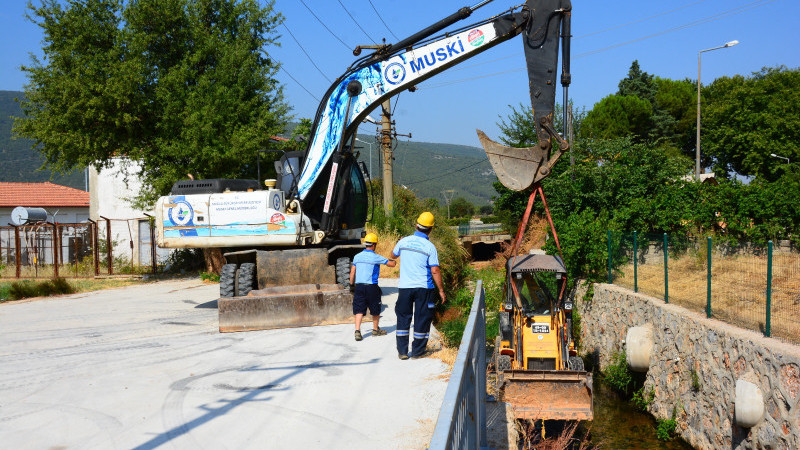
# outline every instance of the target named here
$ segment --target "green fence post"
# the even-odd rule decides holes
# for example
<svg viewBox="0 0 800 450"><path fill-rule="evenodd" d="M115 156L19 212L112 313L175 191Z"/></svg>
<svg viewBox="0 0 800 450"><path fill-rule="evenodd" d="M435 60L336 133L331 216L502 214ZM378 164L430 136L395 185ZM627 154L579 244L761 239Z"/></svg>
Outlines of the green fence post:
<svg viewBox="0 0 800 450"><path fill-rule="evenodd" d="M707 318L711 318L711 297L712 263L712 238L708 236L707 241L707 305L706 310Z"/></svg>
<svg viewBox="0 0 800 450"><path fill-rule="evenodd" d="M668 238L667 233L663 233L663 241L664 263L664 277L665 281L664 286L664 297L665 303L669 303L668 286Z"/></svg>
<svg viewBox="0 0 800 450"><path fill-rule="evenodd" d="M608 257L608 283L611 284L612 282L611 255L611 230L608 230L607 235Z"/></svg>
<svg viewBox="0 0 800 450"><path fill-rule="evenodd" d="M634 291L638 293L638 263L637 240L637 233L635 230L633 233L633 248L634 270Z"/></svg>
<svg viewBox="0 0 800 450"><path fill-rule="evenodd" d="M770 239L768 243L767 277L766 304L765 336L770 337L771 335L771 305L772 283L772 271L773 249L773 243Z"/></svg>

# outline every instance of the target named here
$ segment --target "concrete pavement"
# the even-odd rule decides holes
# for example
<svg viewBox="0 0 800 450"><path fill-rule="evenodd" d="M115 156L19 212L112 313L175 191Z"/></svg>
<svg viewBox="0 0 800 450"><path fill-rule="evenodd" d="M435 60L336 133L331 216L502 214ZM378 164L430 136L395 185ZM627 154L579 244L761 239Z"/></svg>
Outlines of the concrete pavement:
<svg viewBox="0 0 800 450"><path fill-rule="evenodd" d="M5 448L174 448L178 449L307 448L349 449L424 448L431 436L446 387L447 366L434 358L400 361L394 347L396 280L381 280L386 307L381 326L391 332L385 337L371 337L371 321L362 325L363 341L354 342L352 324L225 334L218 333L215 300L218 296L218 285L205 285L196 280L179 280L25 302L0 304L0 441Z"/></svg>

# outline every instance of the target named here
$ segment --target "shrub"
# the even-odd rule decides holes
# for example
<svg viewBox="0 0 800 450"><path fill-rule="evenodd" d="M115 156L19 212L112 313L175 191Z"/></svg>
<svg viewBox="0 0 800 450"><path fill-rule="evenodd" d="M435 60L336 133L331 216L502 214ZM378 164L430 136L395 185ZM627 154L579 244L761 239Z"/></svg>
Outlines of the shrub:
<svg viewBox="0 0 800 450"><path fill-rule="evenodd" d="M655 396L655 391L651 389L646 389L643 387L634 392L631 402L637 409L644 412L653 403Z"/></svg>
<svg viewBox="0 0 800 450"><path fill-rule="evenodd" d="M633 381L633 376L627 364L625 352L624 351L620 353L614 353L612 356L612 362L603 373L603 378L606 383L619 392L628 395Z"/></svg>
<svg viewBox="0 0 800 450"><path fill-rule="evenodd" d="M675 417L669 419L663 420L661 419L657 420L656 436L658 440L664 441L668 441L674 439L675 431L677 424Z"/></svg>
<svg viewBox="0 0 800 450"><path fill-rule="evenodd" d="M201 280L205 281L214 282L219 282L220 280L220 275L215 273L204 272L200 272L200 276Z"/></svg>
<svg viewBox="0 0 800 450"><path fill-rule="evenodd" d="M449 320L445 320L439 323L437 327L441 334L445 345L452 348L458 348L462 339L467 320L468 317L460 316Z"/></svg>

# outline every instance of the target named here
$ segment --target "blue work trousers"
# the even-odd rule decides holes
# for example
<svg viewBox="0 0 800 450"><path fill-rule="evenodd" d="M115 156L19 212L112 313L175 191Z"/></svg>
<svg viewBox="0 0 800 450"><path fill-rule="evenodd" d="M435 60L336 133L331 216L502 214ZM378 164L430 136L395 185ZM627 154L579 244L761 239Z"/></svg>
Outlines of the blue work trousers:
<svg viewBox="0 0 800 450"><path fill-rule="evenodd" d="M397 325L396 336L398 353L402 355L417 356L422 355L425 351L429 337L429 333L434 313L435 301L435 290L423 288L400 288L398 292L398 298L395 308L397 319ZM413 341L410 355L408 351L408 346L412 317L413 313Z"/></svg>

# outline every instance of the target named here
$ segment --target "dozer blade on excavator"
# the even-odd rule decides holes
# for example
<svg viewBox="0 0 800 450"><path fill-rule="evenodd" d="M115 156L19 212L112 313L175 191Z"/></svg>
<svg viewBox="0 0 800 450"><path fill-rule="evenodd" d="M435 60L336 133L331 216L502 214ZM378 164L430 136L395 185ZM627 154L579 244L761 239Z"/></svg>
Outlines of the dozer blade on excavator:
<svg viewBox="0 0 800 450"><path fill-rule="evenodd" d="M591 373L580 371L509 370L502 373L503 378L500 387L500 400L511 404L516 419L537 420L593 420L593 390Z"/></svg>

